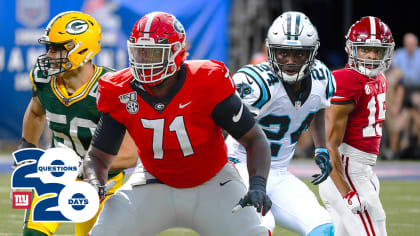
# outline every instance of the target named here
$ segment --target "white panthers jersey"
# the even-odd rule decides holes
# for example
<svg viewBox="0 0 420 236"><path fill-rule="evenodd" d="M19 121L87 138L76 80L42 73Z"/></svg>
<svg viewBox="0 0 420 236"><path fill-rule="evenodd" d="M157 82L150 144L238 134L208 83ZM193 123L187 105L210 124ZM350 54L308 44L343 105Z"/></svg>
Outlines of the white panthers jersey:
<svg viewBox="0 0 420 236"><path fill-rule="evenodd" d="M329 69L320 60L315 60L313 68L311 72L311 79L302 80L302 86L306 86L306 92L298 94L288 92L279 78L267 62L256 65L248 65L243 67L234 74L233 78L236 85L238 94L254 116L257 122L263 129L268 139L270 145L272 158L271 167L278 169L286 169L294 153L297 142L302 132L308 128L314 115L318 110L326 108L330 105L330 98L333 94L335 90L335 80ZM246 161L246 150L235 140L230 135L226 141L228 148L229 157L238 159L241 163Z"/></svg>

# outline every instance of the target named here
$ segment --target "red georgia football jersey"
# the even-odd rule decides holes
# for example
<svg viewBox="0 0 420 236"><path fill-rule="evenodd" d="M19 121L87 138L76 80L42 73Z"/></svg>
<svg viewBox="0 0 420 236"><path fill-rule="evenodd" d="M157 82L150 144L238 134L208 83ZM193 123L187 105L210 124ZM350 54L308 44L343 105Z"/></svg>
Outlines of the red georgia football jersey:
<svg viewBox="0 0 420 236"><path fill-rule="evenodd" d="M343 142L348 144L362 151L378 155L380 142L382 134L382 123L385 119L385 113L386 109L385 100L387 88L387 82L383 75L379 74L376 78L370 78L348 68L332 71L336 81L336 91L331 100L331 102L336 104L345 101L351 100L355 102L355 108L349 116Z"/></svg>
<svg viewBox="0 0 420 236"><path fill-rule="evenodd" d="M98 106L99 110L109 114L116 120L125 125L128 131L139 149L139 154L144 167L154 176L167 185L179 188L187 188L199 185L214 177L227 162L227 148L224 142L221 129L211 118L211 112L216 105L235 92L235 86L227 69L223 63L209 60L185 61L185 68L179 71L180 79L183 83L176 91L164 99L160 100L140 88L133 90L130 83L133 79L130 68L102 77L99 83Z"/></svg>

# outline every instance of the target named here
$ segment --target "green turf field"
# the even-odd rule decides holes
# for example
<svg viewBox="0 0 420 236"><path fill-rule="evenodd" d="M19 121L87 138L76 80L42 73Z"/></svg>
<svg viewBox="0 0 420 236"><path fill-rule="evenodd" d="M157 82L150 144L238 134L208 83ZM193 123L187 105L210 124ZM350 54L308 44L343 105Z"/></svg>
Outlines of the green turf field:
<svg viewBox="0 0 420 236"><path fill-rule="evenodd" d="M411 236L420 235L420 181L390 181L381 181L381 197L387 216L387 227L388 235L393 236ZM12 209L11 201L9 197L10 180L10 176L4 174L0 176L0 236L8 236L21 235L21 231L23 216L23 210ZM158 236L195 236L199 235L187 229L172 229L163 232ZM63 224L59 229L56 235L74 235L73 224ZM291 236L296 234L286 230L276 227L273 236ZM315 193L318 193L318 190L306 182Z"/></svg>

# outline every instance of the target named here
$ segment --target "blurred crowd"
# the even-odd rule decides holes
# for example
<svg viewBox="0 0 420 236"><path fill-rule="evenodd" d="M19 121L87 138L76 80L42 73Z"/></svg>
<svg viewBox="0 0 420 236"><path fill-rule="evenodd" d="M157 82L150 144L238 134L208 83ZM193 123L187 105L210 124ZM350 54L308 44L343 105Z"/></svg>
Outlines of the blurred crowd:
<svg viewBox="0 0 420 236"><path fill-rule="evenodd" d="M420 158L420 75L420 49L418 43L418 37L412 33L406 33L403 37L403 47L399 48L395 51L391 68L387 72L387 78L389 83L389 87L387 96L386 131L382 151L382 155L387 159Z"/></svg>

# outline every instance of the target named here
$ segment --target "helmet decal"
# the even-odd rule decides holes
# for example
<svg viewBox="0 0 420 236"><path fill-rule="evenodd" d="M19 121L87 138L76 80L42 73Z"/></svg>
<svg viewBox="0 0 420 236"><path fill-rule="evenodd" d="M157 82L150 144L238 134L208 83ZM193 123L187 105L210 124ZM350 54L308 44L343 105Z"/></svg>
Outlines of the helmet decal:
<svg viewBox="0 0 420 236"><path fill-rule="evenodd" d="M173 24L173 26L176 32L181 33L181 34L185 33L185 32L184 28L180 22L176 19Z"/></svg>
<svg viewBox="0 0 420 236"><path fill-rule="evenodd" d="M88 23L86 21L79 19L69 22L66 26L66 32L73 35L77 35L85 32L89 27Z"/></svg>

